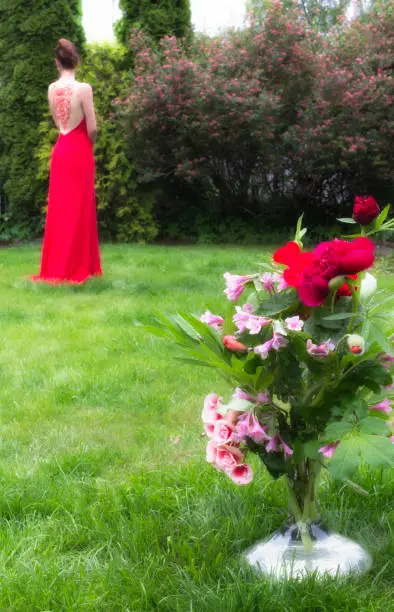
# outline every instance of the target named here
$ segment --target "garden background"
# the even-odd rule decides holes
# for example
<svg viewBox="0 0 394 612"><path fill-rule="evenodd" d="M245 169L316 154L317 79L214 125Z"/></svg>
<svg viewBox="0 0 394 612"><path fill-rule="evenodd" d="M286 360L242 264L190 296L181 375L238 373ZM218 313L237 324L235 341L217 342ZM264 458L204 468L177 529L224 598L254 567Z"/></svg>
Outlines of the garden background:
<svg viewBox="0 0 394 612"><path fill-rule="evenodd" d="M308 0L302 3L250 0L250 15L244 28L212 37L192 32L189 0L167 0L158 4L141 0L121 0L122 17L116 26L117 43L86 44L79 0L35 0L27 10L24 0L0 0L0 142L1 240L38 238L42 233L45 214L49 154L56 135L47 111L46 86L56 75L51 53L59 36L66 36L78 43L83 59L79 77L93 83L99 123L99 138L96 148L99 221L102 240L123 242L182 241L249 243L286 236L301 212L319 235L323 226L331 226L355 193L371 193L383 204L393 198L394 159L392 151L394 85L393 80L393 6L389 0L375 0L366 7L356 2L358 18L347 20L348 7L343 0Z"/></svg>
<svg viewBox="0 0 394 612"><path fill-rule="evenodd" d="M229 397L225 383L173 358L173 347L149 337L135 323L150 323L153 309L221 312L225 306L222 272L244 273L254 263L268 260L273 249L253 246L184 245L185 242L276 243L292 231L295 218L305 209L307 224L315 226L309 240L334 231L336 215L350 215L353 193L372 193L382 205L393 199L393 3L377 1L350 23L343 20L339 4L308 1L301 7L255 2L255 17L245 29L210 38L192 32L187 1L166 0L158 6L144 0L123 0L124 16L116 44L85 44L78 0L32 0L27 10L25 0L0 0L0 138L1 240L6 243L40 238L43 229L50 148L56 135L47 113L46 87L56 76L51 55L58 38L65 35L78 43L84 58L80 76L93 84L101 132L96 149L100 232L104 240L123 243L103 245L105 276L80 287L45 287L24 280L40 256L37 244L0 250L0 317L2 340L0 359L0 573L0 608L6 610L77 610L297 612L325 610L387 612L394 597L392 578L393 536L392 473L361 471L356 480L369 497L325 479L319 496L328 526L361 542L373 554L374 566L368 575L343 581L311 579L277 585L256 576L241 563L240 554L252 543L280 527L288 511L283 483L275 483L256 462L256 478L248 488L237 488L205 465L200 414L203 396L214 390ZM393 290L394 262L390 251L375 265L380 287ZM124 242L183 242L182 246L128 244Z"/></svg>

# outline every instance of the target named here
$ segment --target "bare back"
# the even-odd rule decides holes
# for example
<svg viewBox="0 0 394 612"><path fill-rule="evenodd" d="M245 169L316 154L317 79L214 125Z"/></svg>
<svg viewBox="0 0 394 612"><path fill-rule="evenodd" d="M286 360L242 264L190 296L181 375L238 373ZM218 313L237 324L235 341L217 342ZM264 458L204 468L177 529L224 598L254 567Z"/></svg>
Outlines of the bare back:
<svg viewBox="0 0 394 612"><path fill-rule="evenodd" d="M73 79L61 79L49 85L48 94L48 100L53 119L60 132L65 135L75 129L85 117L86 120L88 133L91 139L94 140L96 129L96 122L93 101L93 96L91 87L86 83L80 83Z"/></svg>

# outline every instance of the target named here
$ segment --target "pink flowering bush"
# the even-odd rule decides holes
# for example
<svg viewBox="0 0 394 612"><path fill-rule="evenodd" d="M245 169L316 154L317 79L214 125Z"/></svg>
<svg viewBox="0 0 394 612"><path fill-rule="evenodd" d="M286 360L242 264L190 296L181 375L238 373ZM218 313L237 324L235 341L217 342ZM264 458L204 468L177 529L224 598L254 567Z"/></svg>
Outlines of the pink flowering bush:
<svg viewBox="0 0 394 612"><path fill-rule="evenodd" d="M376 291L376 282L371 272L375 259L373 235L392 226L394 221L387 219L387 206L349 239L337 239L318 244L312 251L305 251L302 242L306 230L298 223L295 239L276 251L266 268L242 275L224 274L225 286L224 293L230 307L222 309L228 314L213 314L209 311L196 316L183 313L169 318L163 317L157 322L158 334L172 339L187 350L196 364L218 370L234 389L227 401L215 394L206 396L202 416L207 440L207 461L238 485L247 485L253 478L253 471L248 459L251 453L257 454L273 478L285 476L289 485L296 517L313 520L315 482L320 468L327 468L334 478L349 481L359 466L365 463L373 468L394 466L392 406L394 360L393 339L393 324L380 309L384 297Z"/></svg>
<svg viewBox="0 0 394 612"><path fill-rule="evenodd" d="M251 220L260 227L274 223L282 225L284 211L289 223L295 222L302 208L311 220L332 219L353 191L365 192L374 185L387 192L394 173L390 139L393 117L392 33L394 15L388 3L378 2L365 21L356 20L350 24L339 22L323 36L308 25L297 7L284 10L280 1L276 0L267 9L262 24L251 23L243 30L212 39L199 38L187 49L173 37L164 38L156 51L140 33L133 33L131 44L136 53L133 81L128 95L122 106L122 114L128 125L129 146L144 179L162 190L172 203L158 209L159 222L188 218L190 227L202 216L214 216L216 226L236 217ZM198 198L198 206L189 205Z"/></svg>

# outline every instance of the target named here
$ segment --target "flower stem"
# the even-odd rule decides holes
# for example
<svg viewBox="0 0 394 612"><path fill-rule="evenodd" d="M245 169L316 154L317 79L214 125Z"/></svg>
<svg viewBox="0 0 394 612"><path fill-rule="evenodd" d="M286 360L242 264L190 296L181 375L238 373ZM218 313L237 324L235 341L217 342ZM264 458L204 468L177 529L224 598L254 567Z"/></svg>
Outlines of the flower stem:
<svg viewBox="0 0 394 612"><path fill-rule="evenodd" d="M286 478L287 485L289 494L289 501L290 507L293 513L299 529L303 545L306 552L312 552L313 547L307 523L305 523L303 515L299 505L290 479Z"/></svg>
<svg viewBox="0 0 394 612"><path fill-rule="evenodd" d="M347 329L347 333L351 333L352 329L353 331L354 324L357 318L358 312L359 296L353 284L353 283L348 281L348 285L350 289L352 296L352 311L353 315L349 323L349 325Z"/></svg>

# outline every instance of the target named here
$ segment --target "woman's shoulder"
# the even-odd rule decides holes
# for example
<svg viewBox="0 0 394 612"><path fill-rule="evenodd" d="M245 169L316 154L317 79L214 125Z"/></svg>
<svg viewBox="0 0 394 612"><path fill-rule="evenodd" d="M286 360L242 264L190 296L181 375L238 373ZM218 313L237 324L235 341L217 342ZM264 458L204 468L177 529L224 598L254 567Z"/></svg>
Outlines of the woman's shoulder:
<svg viewBox="0 0 394 612"><path fill-rule="evenodd" d="M82 93L83 92L87 92L92 91L92 88L90 84L86 82L82 82L76 81L76 85Z"/></svg>

